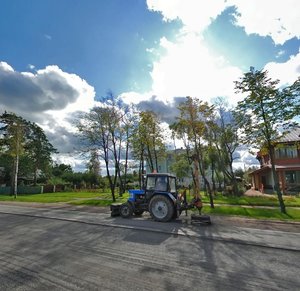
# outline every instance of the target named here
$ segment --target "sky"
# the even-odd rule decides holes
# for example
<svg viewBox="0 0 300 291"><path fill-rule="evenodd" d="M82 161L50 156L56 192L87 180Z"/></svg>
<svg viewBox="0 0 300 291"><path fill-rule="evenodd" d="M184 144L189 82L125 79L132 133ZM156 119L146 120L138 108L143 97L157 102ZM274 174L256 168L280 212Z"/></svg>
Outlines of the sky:
<svg viewBox="0 0 300 291"><path fill-rule="evenodd" d="M177 105L187 95L211 102L215 97L225 97L233 107L242 97L234 93L234 83L252 66L259 70L268 69L270 77L280 80L280 85L284 86L294 82L300 74L300 0L226 0L44 0L0 0L0 112L7 110L39 124L45 131L51 143L58 149L60 162L70 163L76 169L83 167L81 161L72 159L78 143L71 120L80 111L87 111L97 104L110 91L119 96L127 103L133 103L139 105L141 109L151 109L157 112L165 122L171 122ZM250 165L255 162L255 157L242 153L239 161L241 165Z"/></svg>

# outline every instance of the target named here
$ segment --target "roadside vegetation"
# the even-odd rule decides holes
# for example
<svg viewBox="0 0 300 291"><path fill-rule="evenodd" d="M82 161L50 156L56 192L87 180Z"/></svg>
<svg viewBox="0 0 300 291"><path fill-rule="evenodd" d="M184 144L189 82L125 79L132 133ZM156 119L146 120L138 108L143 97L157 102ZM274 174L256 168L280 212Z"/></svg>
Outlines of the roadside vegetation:
<svg viewBox="0 0 300 291"><path fill-rule="evenodd" d="M0 195L0 201L9 201L28 202L49 203L64 202L81 201L81 200L86 201L86 199L99 199L111 202L111 193L109 192L100 193L98 192L59 192L55 193L35 194L28 195L28 194L23 195L19 194L16 199L10 195Z"/></svg>
<svg viewBox="0 0 300 291"><path fill-rule="evenodd" d="M238 206L218 206L213 209L209 207L205 206L203 210L205 214L228 215L233 215L245 217L250 218L260 219L281 220L285 220L300 221L300 209L291 208L287 208L286 214L282 213L279 208L274 209L260 208L253 208Z"/></svg>
<svg viewBox="0 0 300 291"><path fill-rule="evenodd" d="M276 196L265 196L261 197L257 196L250 197L252 196L243 196L239 197L231 196L224 196L219 194L215 196L214 201L217 204L239 205L254 206L270 206L277 207L278 205L278 201ZM286 206L295 207L300 207L300 199L299 197L291 196L284 196L284 202ZM209 201L208 197L204 196L203 197L203 201L204 203L208 203Z"/></svg>

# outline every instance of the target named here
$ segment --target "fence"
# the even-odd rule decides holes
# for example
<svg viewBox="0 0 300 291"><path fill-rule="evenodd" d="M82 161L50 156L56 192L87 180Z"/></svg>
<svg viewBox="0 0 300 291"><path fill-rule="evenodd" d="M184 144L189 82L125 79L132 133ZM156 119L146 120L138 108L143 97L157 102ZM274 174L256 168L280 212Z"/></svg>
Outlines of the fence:
<svg viewBox="0 0 300 291"><path fill-rule="evenodd" d="M17 194L38 194L43 193L43 186L18 186L17 190ZM7 195L12 193L12 187L0 187L0 195Z"/></svg>
<svg viewBox="0 0 300 291"><path fill-rule="evenodd" d="M17 194L37 194L48 193L61 192L65 190L65 185L59 184L57 185L52 185L32 186L18 186L17 190ZM12 187L8 186L0 186L0 195L8 195L12 193Z"/></svg>

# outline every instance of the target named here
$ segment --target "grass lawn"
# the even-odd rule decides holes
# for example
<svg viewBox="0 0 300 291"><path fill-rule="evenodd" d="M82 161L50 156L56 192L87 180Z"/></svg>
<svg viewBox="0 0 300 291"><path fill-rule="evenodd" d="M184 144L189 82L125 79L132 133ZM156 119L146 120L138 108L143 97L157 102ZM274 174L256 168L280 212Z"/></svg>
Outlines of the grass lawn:
<svg viewBox="0 0 300 291"><path fill-rule="evenodd" d="M79 200L83 199L92 199L94 198L107 200L111 199L111 194L109 193L83 192L58 192L56 193L33 194L28 194L18 195L16 199L12 196L8 195L0 195L0 201L9 201L30 202L49 203L62 202L67 202Z"/></svg>
<svg viewBox="0 0 300 291"><path fill-rule="evenodd" d="M227 196L217 195L214 199L214 203L219 204L241 205L258 206L278 206L278 200L276 195L270 197L268 196L261 197L247 196L237 197ZM291 196L284 196L284 200L285 204L288 208L288 206L300 207L300 199L299 197ZM209 203L209 197L204 195L202 195L203 201Z"/></svg>
<svg viewBox="0 0 300 291"><path fill-rule="evenodd" d="M230 206L218 206L213 209L208 206L204 206L203 213L208 214L229 215L233 215L242 216L250 218L263 219L286 220L300 221L300 209L287 208L287 214L282 214L279 209L254 208L246 208L238 206L228 207Z"/></svg>

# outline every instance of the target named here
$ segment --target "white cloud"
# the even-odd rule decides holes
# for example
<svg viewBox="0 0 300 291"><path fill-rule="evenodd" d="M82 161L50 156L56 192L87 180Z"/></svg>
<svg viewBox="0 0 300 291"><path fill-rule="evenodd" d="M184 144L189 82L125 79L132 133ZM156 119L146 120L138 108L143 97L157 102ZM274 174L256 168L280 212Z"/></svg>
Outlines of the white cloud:
<svg viewBox="0 0 300 291"><path fill-rule="evenodd" d="M63 71L57 66L48 66L35 72L17 72L8 64L4 62L0 62L0 96L1 110L6 110L17 114L28 120L38 123L52 138L50 142L55 141L55 145L59 151L64 151L66 147L70 147L70 142L74 128L70 121L77 111L87 111L95 105L94 99L95 95L94 88L76 74L71 74ZM50 135L54 133L62 132L62 128L64 134L59 141L56 135Z"/></svg>
<svg viewBox="0 0 300 291"><path fill-rule="evenodd" d="M0 71L8 72L12 72L14 71L12 67L8 64L5 62L1 61L0 64Z"/></svg>
<svg viewBox="0 0 300 291"><path fill-rule="evenodd" d="M76 92L77 97L75 101L67 104L65 108L61 108L56 110L50 112L64 111L65 113L69 113L77 110L86 111L90 109L95 103L94 102L95 92L94 87L90 86L86 81L75 74L71 74L63 71L57 66L48 66L44 69L38 70L36 76L37 82L42 84L47 83L47 79L52 76L56 76L56 78L64 80L69 87ZM49 88L44 88L44 91L51 93L52 87L47 87Z"/></svg>
<svg viewBox="0 0 300 291"><path fill-rule="evenodd" d="M300 19L299 15L300 7L300 0L279 0L275 1L263 0L253 0L249 1L233 0L229 0L229 3L236 6L239 14L237 17L237 25L244 27L247 34L255 33L261 36L271 36L275 43L276 44L281 44L294 37L300 38Z"/></svg>
<svg viewBox="0 0 300 291"><path fill-rule="evenodd" d="M31 70L34 70L35 68L36 67L32 64L28 64L28 68Z"/></svg>
<svg viewBox="0 0 300 291"><path fill-rule="evenodd" d="M78 110L87 111L94 103L95 92L94 88L85 81L75 74L71 74L63 71L57 66L48 66L44 69L40 69L34 73L30 72L17 72L8 64L4 62L0 62L0 77L1 81L0 88L0 99L2 104L10 109L16 109L25 113L29 113L42 112L46 113L53 112L70 112ZM12 108L17 105L19 107Z"/></svg>
<svg viewBox="0 0 300 291"><path fill-rule="evenodd" d="M150 10L161 12L165 21L169 21L178 19L181 20L186 30L200 33L219 15L227 8L231 6L235 6L238 12L236 16L237 20L236 25L244 27L247 34L255 33L261 36L270 36L274 40L275 44L282 44L286 41L294 37L300 38L300 19L299 15L300 7L300 0L279 0L275 1L265 0L253 0L249 1L241 0L212 0L208 1L190 0L147 0L147 5Z"/></svg>
<svg viewBox="0 0 300 291"><path fill-rule="evenodd" d="M160 47L164 52L153 64L151 75L153 81L152 90L149 94L140 95L140 100L155 95L158 99L166 102L177 96L196 96L207 101L216 96L229 96L230 103L234 104L240 96L234 94L234 82L243 74L237 67L231 66L224 56L213 55L202 39L202 31L228 7L235 6L237 10L236 19L236 25L242 26L248 34L255 33L261 36L271 36L276 44L282 43L295 36L300 37L300 19L298 11L300 11L300 1L295 0L275 1L259 0L246 1L234 0L217 0L209 1L187 0L147 0L148 9L162 13L164 21L181 20L183 25L174 42L172 42L165 38L160 39ZM282 83L291 83L299 73L298 61L299 65L299 54L284 64L271 63L266 66L270 71L276 73ZM157 51L149 48L148 52L152 53L157 57Z"/></svg>
<svg viewBox="0 0 300 291"><path fill-rule="evenodd" d="M151 98L151 94L153 93L149 92L143 94L135 92L131 91L133 92L125 92L119 95L121 96L119 96L125 103L130 104L137 104L143 101L149 100Z"/></svg>
<svg viewBox="0 0 300 291"><path fill-rule="evenodd" d="M44 37L48 40L52 40L52 36L47 34L44 34Z"/></svg>
<svg viewBox="0 0 300 291"><path fill-rule="evenodd" d="M168 21L177 19L181 20L184 26L188 31L199 32L203 31L225 8L229 4L222 0L210 0L208 5L207 1L191 0L147 0L147 4L149 9L155 11L161 12L164 18L164 20Z"/></svg>
<svg viewBox="0 0 300 291"><path fill-rule="evenodd" d="M212 55L208 48L204 45L200 36L193 33L187 33L177 38L177 41L173 43L164 38L161 41L161 46L165 49L166 53L160 60L154 63L151 75L153 80L152 93L157 96L160 100L169 101L176 96L195 96L208 101L213 97L218 96L233 96L233 92L234 86L233 81L238 79L242 73L238 68L232 66L221 56L216 56Z"/></svg>
<svg viewBox="0 0 300 291"><path fill-rule="evenodd" d="M278 58L282 56L286 53L284 50L281 50L277 53L276 58Z"/></svg>
<svg viewBox="0 0 300 291"><path fill-rule="evenodd" d="M295 56L291 56L289 60L284 63L280 63L270 62L263 68L269 71L269 76L273 79L279 79L280 81L279 85L281 86L293 84L292 83L299 77L300 73L300 50L299 53Z"/></svg>

